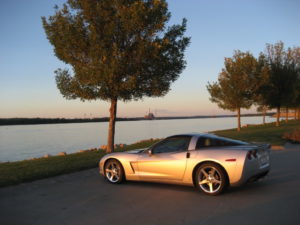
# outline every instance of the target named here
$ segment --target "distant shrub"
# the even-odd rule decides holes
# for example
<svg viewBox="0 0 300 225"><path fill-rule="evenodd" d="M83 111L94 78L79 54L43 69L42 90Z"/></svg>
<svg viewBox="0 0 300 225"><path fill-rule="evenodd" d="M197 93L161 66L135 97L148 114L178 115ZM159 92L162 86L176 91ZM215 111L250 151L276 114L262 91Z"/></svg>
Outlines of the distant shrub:
<svg viewBox="0 0 300 225"><path fill-rule="evenodd" d="M298 128L294 130L291 132L287 132L283 134L283 138L289 141L296 143L300 143L300 127L298 127Z"/></svg>

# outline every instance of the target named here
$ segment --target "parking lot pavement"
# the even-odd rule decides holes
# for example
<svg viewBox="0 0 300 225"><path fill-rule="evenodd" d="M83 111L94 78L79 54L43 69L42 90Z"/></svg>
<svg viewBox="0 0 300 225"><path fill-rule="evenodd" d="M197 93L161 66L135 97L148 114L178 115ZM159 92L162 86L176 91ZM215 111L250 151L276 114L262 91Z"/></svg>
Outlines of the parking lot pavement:
<svg viewBox="0 0 300 225"><path fill-rule="evenodd" d="M177 225L182 224L219 224L231 225L236 224L273 224L300 224L300 146L287 146L286 150L272 152L272 169L269 175L264 180L237 188L230 189L221 196L211 197L203 194L190 187L162 184L129 182L119 185L111 185L98 175L98 169L93 169L32 182L0 189L0 224L6 225L15 224L63 224L67 225L86 224L138 225L163 224Z"/></svg>

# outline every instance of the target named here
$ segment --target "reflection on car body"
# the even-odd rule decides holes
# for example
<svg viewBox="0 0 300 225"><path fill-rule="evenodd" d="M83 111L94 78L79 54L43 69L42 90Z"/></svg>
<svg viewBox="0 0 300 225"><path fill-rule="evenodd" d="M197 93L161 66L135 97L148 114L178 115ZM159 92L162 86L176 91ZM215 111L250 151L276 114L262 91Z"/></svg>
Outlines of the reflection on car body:
<svg viewBox="0 0 300 225"><path fill-rule="evenodd" d="M193 185L203 192L210 195L216 195L221 193L229 186L238 186L265 176L270 171L270 145L266 144L254 144L217 136L212 134L191 133L171 136L155 144L149 148L130 151L113 153L105 155L99 162L100 173L111 183L120 183L125 180L143 181L162 182L189 185Z"/></svg>

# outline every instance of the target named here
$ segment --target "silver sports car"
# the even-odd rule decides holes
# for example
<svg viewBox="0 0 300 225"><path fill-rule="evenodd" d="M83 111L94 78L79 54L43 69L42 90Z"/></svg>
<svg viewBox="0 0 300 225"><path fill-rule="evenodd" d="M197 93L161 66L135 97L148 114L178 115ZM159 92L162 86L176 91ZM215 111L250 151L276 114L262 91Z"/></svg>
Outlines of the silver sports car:
<svg viewBox="0 0 300 225"><path fill-rule="evenodd" d="M254 181L267 175L270 169L270 145L266 144L254 144L208 134L194 133L171 136L155 144L149 148L123 152L118 152L105 155L99 162L100 173L110 182L115 184L120 183L125 180L161 182L189 185L193 185L203 192L209 195L216 195L221 193L229 186L238 186L250 181Z"/></svg>

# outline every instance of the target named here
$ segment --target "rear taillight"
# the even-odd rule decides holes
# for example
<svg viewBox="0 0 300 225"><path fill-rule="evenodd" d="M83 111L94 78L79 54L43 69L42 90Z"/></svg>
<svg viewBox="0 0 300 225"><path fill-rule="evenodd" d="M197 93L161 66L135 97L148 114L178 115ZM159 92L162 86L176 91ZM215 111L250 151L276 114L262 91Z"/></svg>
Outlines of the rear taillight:
<svg viewBox="0 0 300 225"><path fill-rule="evenodd" d="M247 156L247 157L250 161L252 158L252 151L250 151L252 150L248 151Z"/></svg>
<svg viewBox="0 0 300 225"><path fill-rule="evenodd" d="M257 150L254 150L252 154L254 158L257 158Z"/></svg>
<svg viewBox="0 0 300 225"><path fill-rule="evenodd" d="M249 160L250 160L254 158L257 158L257 150L250 150L249 152L248 150L247 157Z"/></svg>

